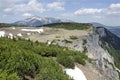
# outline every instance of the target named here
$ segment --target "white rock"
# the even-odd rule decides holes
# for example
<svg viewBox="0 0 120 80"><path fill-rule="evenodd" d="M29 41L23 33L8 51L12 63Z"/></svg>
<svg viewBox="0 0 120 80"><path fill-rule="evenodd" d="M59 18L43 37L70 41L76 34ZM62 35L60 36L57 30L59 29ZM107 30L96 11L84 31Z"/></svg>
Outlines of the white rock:
<svg viewBox="0 0 120 80"><path fill-rule="evenodd" d="M4 37L5 36L5 32L4 31L0 31L0 37Z"/></svg>
<svg viewBox="0 0 120 80"><path fill-rule="evenodd" d="M79 68L75 66L75 69L65 69L66 73L72 78L75 80L87 80L87 79L83 73Z"/></svg>

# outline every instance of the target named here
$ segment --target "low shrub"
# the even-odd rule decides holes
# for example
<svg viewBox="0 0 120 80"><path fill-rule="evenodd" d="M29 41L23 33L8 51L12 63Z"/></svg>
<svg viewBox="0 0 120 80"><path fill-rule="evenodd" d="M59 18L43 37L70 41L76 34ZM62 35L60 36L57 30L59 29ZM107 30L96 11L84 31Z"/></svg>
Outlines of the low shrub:
<svg viewBox="0 0 120 80"><path fill-rule="evenodd" d="M76 60L74 61L80 64L85 65L86 64L84 59L82 58L80 58L82 57L78 55L77 56L76 55L74 59Z"/></svg>
<svg viewBox="0 0 120 80"><path fill-rule="evenodd" d="M74 66L74 62L73 59L68 56L63 55L59 55L57 58L58 63L59 63L65 67L70 68L74 68L75 64Z"/></svg>
<svg viewBox="0 0 120 80"><path fill-rule="evenodd" d="M68 43L72 43L72 41L66 39L64 40L63 41L63 42Z"/></svg>
<svg viewBox="0 0 120 80"><path fill-rule="evenodd" d="M70 36L70 39L74 40L78 39L77 36Z"/></svg>

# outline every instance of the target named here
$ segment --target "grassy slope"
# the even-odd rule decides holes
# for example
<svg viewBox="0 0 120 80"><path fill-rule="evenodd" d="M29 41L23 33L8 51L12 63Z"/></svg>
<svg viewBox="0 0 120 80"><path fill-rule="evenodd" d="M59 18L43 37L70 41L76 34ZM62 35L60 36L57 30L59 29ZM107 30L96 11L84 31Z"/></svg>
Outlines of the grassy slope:
<svg viewBox="0 0 120 80"><path fill-rule="evenodd" d="M85 63L84 59L88 58L86 56L86 55L80 52L76 51L70 50L68 48L57 46L59 45L53 45L49 46L43 43L35 42L35 43L28 40L29 41L23 40L19 40L13 39L13 40L5 38L0 38L0 80L7 80L5 79L12 80L24 80L30 78L33 80L71 80L63 71L59 64L60 64L66 67L73 68L74 68L74 62L76 62L80 63L84 65ZM53 60L55 59L52 57L56 57L57 60ZM80 57L77 57L78 56Z"/></svg>

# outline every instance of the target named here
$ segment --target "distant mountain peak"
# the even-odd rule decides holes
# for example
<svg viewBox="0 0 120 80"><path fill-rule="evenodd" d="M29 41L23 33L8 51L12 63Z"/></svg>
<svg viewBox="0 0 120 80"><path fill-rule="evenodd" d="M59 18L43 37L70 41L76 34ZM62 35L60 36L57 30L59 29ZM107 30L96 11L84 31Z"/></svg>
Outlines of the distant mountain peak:
<svg viewBox="0 0 120 80"><path fill-rule="evenodd" d="M73 22L71 20L61 19L54 18L50 17L42 17L36 16L32 16L23 20L18 21L12 24L20 25L29 26L39 26L47 24L55 23L68 22Z"/></svg>

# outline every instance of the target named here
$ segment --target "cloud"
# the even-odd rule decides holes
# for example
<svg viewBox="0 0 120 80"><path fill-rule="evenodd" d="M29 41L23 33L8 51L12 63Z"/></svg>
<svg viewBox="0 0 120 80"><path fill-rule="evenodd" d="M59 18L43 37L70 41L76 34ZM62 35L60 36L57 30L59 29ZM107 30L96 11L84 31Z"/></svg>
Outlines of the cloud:
<svg viewBox="0 0 120 80"><path fill-rule="evenodd" d="M5 11L3 12L9 12L13 10L11 8L7 8L3 10Z"/></svg>
<svg viewBox="0 0 120 80"><path fill-rule="evenodd" d="M15 13L24 12L22 13L27 12L37 12L41 13L45 11L44 7L43 7L42 3L41 3L36 0L30 0L29 2L25 4L25 3L20 4L16 4L11 7L7 8L6 7L3 11L6 13L12 13L10 12Z"/></svg>
<svg viewBox="0 0 120 80"><path fill-rule="evenodd" d="M118 4L112 4L109 6L105 8L98 8L100 9L94 8L82 8L75 11L74 10L74 15L79 15L77 16L82 15L92 15L94 16L99 15L103 16L103 14L106 15L119 15L120 13L120 3L116 3ZM93 14L94 14L95 15L93 15Z"/></svg>
<svg viewBox="0 0 120 80"><path fill-rule="evenodd" d="M25 0L0 0L0 11L1 11L6 8L9 8L13 6L17 3L23 2ZM27 1L28 0L26 0L26 1Z"/></svg>
<svg viewBox="0 0 120 80"><path fill-rule="evenodd" d="M106 25L110 25L114 26L112 25L116 26L120 25L119 20L120 22L120 9L119 5L120 3L116 3L118 4L111 4L107 7L103 8L78 8L77 10L69 12L64 12L66 13L61 14L61 17L65 18L74 19L74 21L79 22L83 22L81 23L88 22L86 23L93 22L98 22Z"/></svg>
<svg viewBox="0 0 120 80"><path fill-rule="evenodd" d="M97 14L102 12L103 10L102 9L92 8L82 8L74 12L75 15L79 15L92 14Z"/></svg>
<svg viewBox="0 0 120 80"><path fill-rule="evenodd" d="M62 6L64 6L64 2L55 2L47 4L47 8L51 10L62 11L66 9Z"/></svg>
<svg viewBox="0 0 120 80"><path fill-rule="evenodd" d="M64 13L60 15L63 17L71 17L75 15L71 13L70 13Z"/></svg>
<svg viewBox="0 0 120 80"><path fill-rule="evenodd" d="M118 4L111 4L107 10L107 13L110 14L115 14L113 15L117 14L116 15L120 14L120 3L116 3Z"/></svg>
<svg viewBox="0 0 120 80"><path fill-rule="evenodd" d="M11 15L16 14L31 13L42 13L46 11L62 11L66 9L62 6L64 6L64 2L58 2L46 3L42 3L37 0L26 0L26 2L25 2L22 0L16 0L18 1L14 0L9 1L11 0L3 0L3 2L2 0L3 4L0 3L0 7L3 7L1 8L0 8L0 12L1 10L4 14L8 15L9 13ZM8 6L3 6L6 5Z"/></svg>
<svg viewBox="0 0 120 80"><path fill-rule="evenodd" d="M29 17L34 16L32 14L28 13L24 13L23 16L25 17Z"/></svg>
<svg viewBox="0 0 120 80"><path fill-rule="evenodd" d="M111 3L110 8L119 8L120 10L120 3L116 3L118 4L112 4Z"/></svg>

